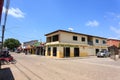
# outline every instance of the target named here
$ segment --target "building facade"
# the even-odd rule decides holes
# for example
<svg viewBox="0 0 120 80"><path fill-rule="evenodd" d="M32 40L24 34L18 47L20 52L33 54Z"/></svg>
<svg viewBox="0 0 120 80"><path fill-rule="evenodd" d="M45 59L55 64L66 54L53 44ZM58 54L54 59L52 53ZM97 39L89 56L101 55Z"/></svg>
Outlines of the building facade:
<svg viewBox="0 0 120 80"><path fill-rule="evenodd" d="M46 37L46 50L45 55L48 56L61 58L68 57L80 57L85 56L96 55L97 52L105 49L107 50L107 46L106 44L107 40L108 39L104 38L101 37L88 35L74 32L62 30L59 30L52 32L45 35Z"/></svg>
<svg viewBox="0 0 120 80"><path fill-rule="evenodd" d="M34 44L39 42L37 41L39 40L33 40L25 42L22 44L22 47L25 53L28 54L28 53L31 54L35 54L35 51Z"/></svg>
<svg viewBox="0 0 120 80"><path fill-rule="evenodd" d="M38 40L30 40L32 41L23 42L23 47L25 47L25 48L29 46L31 46L38 42Z"/></svg>
<svg viewBox="0 0 120 80"><path fill-rule="evenodd" d="M115 45L113 46L120 47L120 40L114 39L108 39L107 42L107 44L109 47Z"/></svg>

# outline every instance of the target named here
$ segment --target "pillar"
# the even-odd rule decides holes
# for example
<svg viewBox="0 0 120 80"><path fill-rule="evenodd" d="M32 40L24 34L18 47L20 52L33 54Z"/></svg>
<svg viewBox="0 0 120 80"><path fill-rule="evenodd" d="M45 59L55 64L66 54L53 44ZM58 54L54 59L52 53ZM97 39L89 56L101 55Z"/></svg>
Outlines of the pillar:
<svg viewBox="0 0 120 80"><path fill-rule="evenodd" d="M63 58L64 56L63 52L64 53L63 51L63 47L57 47L57 57L59 58Z"/></svg>
<svg viewBox="0 0 120 80"><path fill-rule="evenodd" d="M70 57L74 57L74 47L70 47Z"/></svg>

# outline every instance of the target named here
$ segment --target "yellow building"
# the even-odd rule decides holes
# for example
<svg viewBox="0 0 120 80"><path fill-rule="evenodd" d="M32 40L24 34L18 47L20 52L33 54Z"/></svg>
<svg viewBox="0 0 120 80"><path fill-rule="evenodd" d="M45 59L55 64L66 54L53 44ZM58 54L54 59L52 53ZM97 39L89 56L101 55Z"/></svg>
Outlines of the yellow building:
<svg viewBox="0 0 120 80"><path fill-rule="evenodd" d="M62 30L59 30L52 32L45 35L46 37L46 50L45 55L48 56L61 58L66 57L80 57L85 56L96 55L97 52L105 49L106 51L107 49L107 43L106 45L107 40L106 38L95 36L84 34L74 32Z"/></svg>

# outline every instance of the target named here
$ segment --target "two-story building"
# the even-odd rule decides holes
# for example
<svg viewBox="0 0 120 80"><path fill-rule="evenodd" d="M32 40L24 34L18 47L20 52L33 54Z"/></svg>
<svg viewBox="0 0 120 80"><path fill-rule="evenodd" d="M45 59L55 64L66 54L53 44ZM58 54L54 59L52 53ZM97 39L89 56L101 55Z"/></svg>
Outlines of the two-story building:
<svg viewBox="0 0 120 80"><path fill-rule="evenodd" d="M106 49L107 51L107 44L106 46L107 39L102 37L95 36L84 34L74 32L62 30L58 30L53 32L52 32L45 35L46 37L46 56L59 57L57 58L70 57L80 57L85 56L96 55L96 54L98 51Z"/></svg>

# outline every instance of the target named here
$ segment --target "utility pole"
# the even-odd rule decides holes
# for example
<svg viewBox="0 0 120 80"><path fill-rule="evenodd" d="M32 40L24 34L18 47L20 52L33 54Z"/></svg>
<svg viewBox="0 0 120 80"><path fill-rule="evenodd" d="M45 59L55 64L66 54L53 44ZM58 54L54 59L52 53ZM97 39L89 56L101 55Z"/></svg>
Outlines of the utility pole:
<svg viewBox="0 0 120 80"><path fill-rule="evenodd" d="M0 3L0 25L1 27L1 22L2 10L4 2L4 0L1 0ZM0 48L0 55L2 51L2 42L0 45L1 45ZM1 68L1 59L0 61L0 70Z"/></svg>
<svg viewBox="0 0 120 80"><path fill-rule="evenodd" d="M5 26L6 25L2 25L2 41L1 48L1 52L3 50L3 46L4 38Z"/></svg>
<svg viewBox="0 0 120 80"><path fill-rule="evenodd" d="M3 51L3 46L4 36L5 26L3 24L2 29L2 38L1 49L1 54ZM1 60L0 62L0 70L1 68Z"/></svg>
<svg viewBox="0 0 120 80"><path fill-rule="evenodd" d="M4 23L2 27L2 45L1 43L2 46L2 50L3 48L4 36L6 23L7 19L8 12L10 1L11 0L7 0L6 5L6 10L4 19Z"/></svg>
<svg viewBox="0 0 120 80"><path fill-rule="evenodd" d="M8 12L10 1L11 0L7 0L6 5L6 10L4 19L4 23L2 27L2 38L1 49L1 53L3 49L4 36L5 30L5 29L7 18ZM1 68L1 60L0 62L0 70Z"/></svg>

